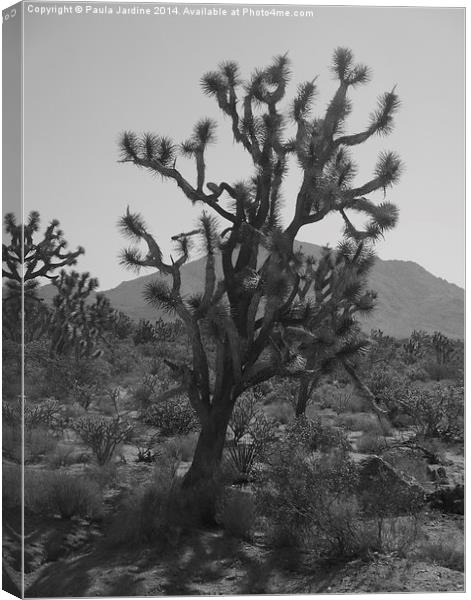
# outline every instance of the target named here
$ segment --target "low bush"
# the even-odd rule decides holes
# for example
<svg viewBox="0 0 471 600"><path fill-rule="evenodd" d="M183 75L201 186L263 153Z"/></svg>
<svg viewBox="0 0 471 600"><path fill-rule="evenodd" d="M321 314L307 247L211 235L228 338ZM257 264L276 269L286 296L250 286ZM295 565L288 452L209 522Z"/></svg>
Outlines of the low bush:
<svg viewBox="0 0 471 600"><path fill-rule="evenodd" d="M198 420L195 412L186 399L176 398L159 403L152 406L145 411L143 418L145 423L159 429L162 436L167 437L178 435L185 435L198 428Z"/></svg>
<svg viewBox="0 0 471 600"><path fill-rule="evenodd" d="M301 446L296 447L293 443L282 443L273 456L269 468L262 472L261 482L256 491L257 505L268 526L267 535L272 544L308 547L320 555L343 556L354 554L356 541L352 531L360 515L354 496L357 475L355 465L341 452L315 459L306 455Z"/></svg>
<svg viewBox="0 0 471 600"><path fill-rule="evenodd" d="M22 471L20 465L15 465L3 464L2 471L2 494L3 510L17 508L21 506L22 492Z"/></svg>
<svg viewBox="0 0 471 600"><path fill-rule="evenodd" d="M351 445L344 431L335 427L327 425L323 425L320 419L312 420L303 417L295 420L286 430L287 436L291 443L300 444L307 450L311 452L317 451L324 452L337 449L345 452L351 450Z"/></svg>
<svg viewBox="0 0 471 600"><path fill-rule="evenodd" d="M417 555L420 559L426 562L434 564L454 570L464 572L464 543L461 537L451 534L444 538L434 541L427 540L420 545Z"/></svg>
<svg viewBox="0 0 471 600"><path fill-rule="evenodd" d="M88 465L85 472L88 479L98 485L101 490L112 486L116 483L118 476L118 468L116 464L109 462L103 465Z"/></svg>
<svg viewBox="0 0 471 600"><path fill-rule="evenodd" d="M92 450L96 458L99 465L103 465L111 459L118 445L129 438L133 429L130 424L117 418L111 419L103 418L83 417L72 422L71 427Z"/></svg>
<svg viewBox="0 0 471 600"><path fill-rule="evenodd" d="M164 545L173 545L177 544L183 531L192 525L191 518L191 511L185 509L182 499L183 495L180 489L181 481L177 476L178 460L167 454L161 454L153 472L152 481L144 487L139 487L124 499L112 524L108 536L108 543L111 545L160 543ZM192 506L195 511L197 506Z"/></svg>
<svg viewBox="0 0 471 600"><path fill-rule="evenodd" d="M74 454L74 448L70 446L63 444L59 443L52 452L49 453L46 457L46 461L49 466L56 469L69 466L79 461L76 459L78 458L76 454Z"/></svg>
<svg viewBox="0 0 471 600"><path fill-rule="evenodd" d="M159 379L156 375L146 375L142 381L134 390L134 398L138 405L143 409L147 409L155 395L158 388L160 384Z"/></svg>
<svg viewBox="0 0 471 600"><path fill-rule="evenodd" d="M365 413L347 414L343 414L338 417L336 423L340 426L350 431L360 431L372 434L377 434L390 435L392 431L391 425L384 417L380 421L376 415Z"/></svg>
<svg viewBox="0 0 471 600"><path fill-rule="evenodd" d="M428 438L439 438L446 441L455 442L464 442L464 390L462 386L449 386L436 384L431 388L422 386L409 390L402 400L401 404L405 412L412 418L415 431L419 437Z"/></svg>
<svg viewBox="0 0 471 600"><path fill-rule="evenodd" d="M86 412L90 406L97 398L99 394L100 390L99 385L95 383L82 383L75 381L71 391L71 399L82 407Z"/></svg>
<svg viewBox="0 0 471 600"><path fill-rule="evenodd" d="M18 463L22 462L22 438L21 427L16 424L11 425L6 422L4 422L2 426L2 445L3 455Z"/></svg>
<svg viewBox="0 0 471 600"><path fill-rule="evenodd" d="M355 534L359 554L365 556L372 553L393 554L400 557L406 557L410 555L416 546L419 540L423 537L421 519L415 515L384 518L379 517L371 519L364 518L357 522Z"/></svg>
<svg viewBox="0 0 471 600"><path fill-rule="evenodd" d="M253 493L235 489L228 489L221 500L218 507L216 519L221 526L232 536L245 540L250 540L252 535L256 519L256 507Z"/></svg>
<svg viewBox="0 0 471 600"><path fill-rule="evenodd" d="M365 406L365 402L359 397L355 393L349 386L344 389L338 390L337 389L330 400L330 407L338 414L349 412L350 413L356 413L364 411Z"/></svg>
<svg viewBox="0 0 471 600"><path fill-rule="evenodd" d="M32 512L47 516L53 516L58 514L64 519L69 519L75 516L85 518L96 519L102 517L102 497L98 486L92 481L84 477L76 477L63 472L39 471L25 470L24 489L25 507Z"/></svg>
<svg viewBox="0 0 471 600"><path fill-rule="evenodd" d="M292 421L294 417L294 413L292 405L285 402L278 402L271 404L266 408L265 412L268 417L275 422L286 425Z"/></svg>
<svg viewBox="0 0 471 600"><path fill-rule="evenodd" d="M54 451L57 445L57 440L53 438L48 429L44 427L36 427L25 430L24 449L25 462L33 462L37 460L42 456L49 454Z"/></svg>
<svg viewBox="0 0 471 600"><path fill-rule="evenodd" d="M364 432L356 441L356 448L358 452L368 454L379 454L387 447L387 443L383 435L376 432Z"/></svg>
<svg viewBox="0 0 471 600"><path fill-rule="evenodd" d="M36 402L25 401L23 406L20 398L12 402L3 402L2 407L3 422L11 425L21 425L23 420L26 429L41 426L54 427L60 415L60 405L52 398Z"/></svg>

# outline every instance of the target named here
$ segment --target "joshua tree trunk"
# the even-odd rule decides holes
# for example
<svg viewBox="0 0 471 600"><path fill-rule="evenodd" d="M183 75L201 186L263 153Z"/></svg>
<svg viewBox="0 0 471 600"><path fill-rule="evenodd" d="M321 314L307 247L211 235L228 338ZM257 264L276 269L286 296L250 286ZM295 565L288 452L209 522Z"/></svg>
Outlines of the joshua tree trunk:
<svg viewBox="0 0 471 600"><path fill-rule="evenodd" d="M220 467L228 425L232 412L235 399L231 388L218 398L213 398L213 402L207 417L203 423L195 451L192 463L184 478L183 486L187 488L192 487L196 487L201 483L209 482L213 481Z"/></svg>
<svg viewBox="0 0 471 600"><path fill-rule="evenodd" d="M305 416L306 409L310 398L310 393L311 389L310 382L308 378L302 378L299 384L298 396L296 405L295 414L296 418L300 417Z"/></svg>
<svg viewBox="0 0 471 600"><path fill-rule="evenodd" d="M312 397L312 395L320 380L320 374L317 374L311 375L304 375L300 380L298 390L298 396L295 411L296 418L305 416L307 407ZM307 361L307 369L311 370L314 365L311 361Z"/></svg>

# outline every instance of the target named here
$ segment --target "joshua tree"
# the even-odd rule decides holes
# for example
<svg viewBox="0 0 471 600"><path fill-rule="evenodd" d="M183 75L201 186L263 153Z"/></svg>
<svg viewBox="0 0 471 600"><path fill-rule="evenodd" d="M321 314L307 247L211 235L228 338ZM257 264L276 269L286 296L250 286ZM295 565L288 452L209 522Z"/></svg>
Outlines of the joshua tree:
<svg viewBox="0 0 471 600"><path fill-rule="evenodd" d="M4 217L5 228L11 239L8 245L2 243L2 257L3 263L2 276L10 280L16 281L20 284L43 277L53 280L56 276L52 273L59 268L76 264L78 256L84 253L84 249L80 247L74 252L66 251L67 243L63 236L63 232L59 228L59 221L55 220L51 221L45 232L41 241L36 241L32 238L39 231L40 219L38 211L31 211L27 224L17 224L15 217L11 212Z"/></svg>
<svg viewBox="0 0 471 600"><path fill-rule="evenodd" d="M171 139L151 134L124 133L121 142L122 160L174 181L191 203L201 203L205 209L196 230L174 236L179 255L166 262L158 243L141 216L128 210L119 223L123 232L137 243L144 242L147 248L145 255L136 245L123 251L122 263L133 268L150 267L171 278L170 286L161 278L146 287L146 300L179 316L185 325L192 347L191 360L184 364L170 364L180 381L174 393L185 391L200 420L201 430L192 465L185 478L185 485L195 485L213 476L221 459L227 428L235 402L242 392L274 376L305 377L308 358L291 338L290 329L295 319L298 330L311 322L330 298L298 298L306 262L292 248L301 227L321 221L328 215L337 213L344 222L344 235L356 243L374 241L397 222L396 206L384 201L377 205L366 196L378 190L384 190L398 181L401 168L399 157L390 151L380 154L373 177L361 185L354 184L356 170L348 148L367 141L371 136L389 134L399 102L395 90L383 94L364 131L351 135L342 132L351 109L348 91L369 80L369 68L355 63L350 50L339 48L334 53L332 69L340 85L322 118L311 118L311 107L316 94L315 80L301 84L286 115L279 110L290 78L290 65L286 55L276 57L268 68L256 71L248 81L242 82L237 64L229 61L202 77L202 91L212 97L230 121L234 138L249 155L253 164L251 180L231 184L206 182L205 153L207 146L215 141L216 124L210 118L198 121L189 140L177 147ZM202 292L185 299L181 292L181 269L189 257L190 244L196 236L203 240L206 252L206 271ZM280 222L281 189L291 155L296 159L301 175L301 183L294 203L294 213L287 227ZM193 185L176 167L177 154L193 158L196 164L196 181ZM349 216L351 210L366 215L368 220L363 230L356 227ZM214 341L215 353L208 352L204 341L209 335ZM215 265L221 254L222 278L218 280ZM284 134L290 122L293 127L293 137Z"/></svg>
<svg viewBox="0 0 471 600"><path fill-rule="evenodd" d="M116 314L106 297L98 294L93 302L88 301L90 296L98 286L98 280L90 277L88 273L80 274L74 271L67 273L62 269L58 278L53 281L53 285L57 288L57 293L53 300L53 311L50 322L50 332L51 342L50 351L51 355L64 354L74 352L77 359L81 358L98 357L103 352L97 348L97 344L102 337L104 332L112 327Z"/></svg>
<svg viewBox="0 0 471 600"><path fill-rule="evenodd" d="M39 212L31 211L26 224L18 224L14 215L10 213L5 215L4 222L6 232L10 237L9 244L2 244L2 258L3 262L2 275L7 281L3 302L4 320L4 334L12 339L21 340L21 314L22 294L24 298L24 331L26 342L43 334L47 326L48 310L37 296L36 291L41 278L55 279L54 271L59 268L76 264L78 256L85 252L81 247L71 252L66 250L67 245L57 220L51 221L40 241L33 239L39 230L40 224Z"/></svg>
<svg viewBox="0 0 471 600"><path fill-rule="evenodd" d="M363 242L357 243L347 239L338 245L337 252L325 247L318 263L311 257L306 261L307 267L302 275L303 281L298 292L301 307L305 307L307 294L312 288L315 302L318 308L307 320L303 311L298 315L299 322L304 328L300 330L290 329L299 332L298 337L305 340L299 348L306 358L306 374L300 378L296 408L296 416L303 416L312 394L323 375L331 371L334 366L341 365L351 374L354 369L352 360L368 348L368 338L362 334L356 315L369 313L375 306L376 293L366 289L368 274L374 262L374 255L371 249L365 247ZM354 380L357 384L359 377L355 376ZM372 407L377 410L376 403ZM369 401L373 397L368 395Z"/></svg>

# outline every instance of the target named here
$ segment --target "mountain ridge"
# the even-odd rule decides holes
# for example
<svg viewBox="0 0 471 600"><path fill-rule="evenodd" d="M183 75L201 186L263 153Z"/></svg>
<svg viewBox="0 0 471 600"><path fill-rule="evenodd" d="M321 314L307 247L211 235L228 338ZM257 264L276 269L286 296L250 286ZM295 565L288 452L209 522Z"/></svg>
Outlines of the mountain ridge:
<svg viewBox="0 0 471 600"><path fill-rule="evenodd" d="M464 290L458 286L432 274L418 263L397 259L385 260L377 258L369 278L369 288L377 292L378 296L377 307L370 316L363 319L363 327L367 332L371 329L380 329L386 334L401 338L408 337L414 329L430 332L440 331L449 337L464 338ZM168 278L156 272L122 282L113 288L100 292L107 296L114 307L126 313L135 320L146 319L153 321L160 317L168 319L167 315L146 304L142 296L142 292L146 283L156 278ZM182 269L182 293L185 295L201 289L204 264L204 256L185 264ZM320 255L321 247L304 241L296 241L296 249L302 247L306 254ZM51 300L55 292L53 285L48 285L40 288L39 295L47 301ZM221 268L218 263L217 270L221 276Z"/></svg>

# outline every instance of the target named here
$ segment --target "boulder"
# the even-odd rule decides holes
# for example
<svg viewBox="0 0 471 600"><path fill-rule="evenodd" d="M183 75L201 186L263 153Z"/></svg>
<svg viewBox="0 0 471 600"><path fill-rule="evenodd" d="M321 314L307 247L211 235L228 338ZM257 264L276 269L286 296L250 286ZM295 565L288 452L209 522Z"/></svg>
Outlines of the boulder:
<svg viewBox="0 0 471 600"><path fill-rule="evenodd" d="M456 485L442 486L437 489L428 495L428 500L432 508L439 510L445 513L464 515L464 486L460 484Z"/></svg>
<svg viewBox="0 0 471 600"><path fill-rule="evenodd" d="M364 460L359 465L358 490L365 512L372 515L391 516L407 515L417 512L424 506L427 496L426 490L417 480L399 471L381 457L371 456Z"/></svg>

